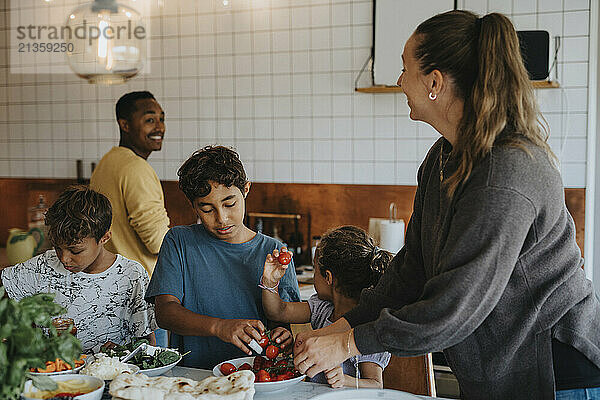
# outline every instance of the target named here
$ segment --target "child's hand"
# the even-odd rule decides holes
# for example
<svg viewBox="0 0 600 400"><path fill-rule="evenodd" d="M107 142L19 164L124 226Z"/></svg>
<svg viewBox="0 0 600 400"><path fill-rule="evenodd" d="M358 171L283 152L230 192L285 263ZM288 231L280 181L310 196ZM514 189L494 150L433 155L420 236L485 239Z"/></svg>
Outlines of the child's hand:
<svg viewBox="0 0 600 400"><path fill-rule="evenodd" d="M288 267L288 264L281 264L278 259L280 255L280 250L274 249L272 253L267 255L264 266L263 271L263 285L270 287L275 286L281 279L284 275ZM281 247L281 253L289 253L286 247Z"/></svg>
<svg viewBox="0 0 600 400"><path fill-rule="evenodd" d="M287 349L292 342L292 335L290 331L283 327L278 327L273 329L271 335L271 339L275 341L279 346L282 350Z"/></svg>
<svg viewBox="0 0 600 400"><path fill-rule="evenodd" d="M260 320L242 319L220 319L216 328L216 336L223 341L233 344L249 355L252 355L252 351L246 345L253 339L259 340L266 329Z"/></svg>
<svg viewBox="0 0 600 400"><path fill-rule="evenodd" d="M342 366L338 366L330 370L324 372L327 379L328 384L330 384L332 388L340 388L344 386L345 380L343 371Z"/></svg>
<svg viewBox="0 0 600 400"><path fill-rule="evenodd" d="M111 341L108 341L100 347L100 352L114 348L118 345L117 344Z"/></svg>

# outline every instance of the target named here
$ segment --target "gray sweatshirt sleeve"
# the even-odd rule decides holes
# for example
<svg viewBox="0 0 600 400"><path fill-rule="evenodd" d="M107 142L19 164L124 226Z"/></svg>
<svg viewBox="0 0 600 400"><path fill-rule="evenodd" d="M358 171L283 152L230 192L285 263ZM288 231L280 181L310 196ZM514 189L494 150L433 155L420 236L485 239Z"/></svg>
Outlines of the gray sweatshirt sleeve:
<svg viewBox="0 0 600 400"><path fill-rule="evenodd" d="M416 301L398 308L377 308L378 301L370 300L379 296L390 295L390 287L402 291L403 285L397 281L405 279L408 274L402 272L407 268L406 263L395 262L391 269L396 273L386 273L373 292L378 294L365 294L361 300L361 312L379 316L376 320L355 326L361 319L350 316L348 320L355 328L354 335L357 347L362 354L389 351L400 356L411 356L444 349L462 341L482 323L500 299L514 268L518 266L518 259L527 235L536 234L533 223L536 213L533 205L527 198L513 190L495 187L485 187L463 194L456 204L450 230L438 264L431 278L425 283L421 297ZM413 267L413 273L418 274Z"/></svg>
<svg viewBox="0 0 600 400"><path fill-rule="evenodd" d="M372 321L378 317L379 312L373 310L380 310L384 308L398 309L405 305L416 301L422 294L425 278L423 272L420 247L420 242L413 237L418 234L418 223L414 213L407 227L406 237L407 236L406 244L396 255L375 288L362 290L359 305L343 316L353 326Z"/></svg>
<svg viewBox="0 0 600 400"><path fill-rule="evenodd" d="M403 305L416 301L421 295L425 281L425 277L423 273L423 262L420 235L423 191L421 184L426 162L420 166L417 176L418 184L413 205L413 212L407 227L405 244L393 259L375 288L363 290L359 304L355 308L344 315L351 327L375 320L379 314L379 310L386 308L400 309Z"/></svg>

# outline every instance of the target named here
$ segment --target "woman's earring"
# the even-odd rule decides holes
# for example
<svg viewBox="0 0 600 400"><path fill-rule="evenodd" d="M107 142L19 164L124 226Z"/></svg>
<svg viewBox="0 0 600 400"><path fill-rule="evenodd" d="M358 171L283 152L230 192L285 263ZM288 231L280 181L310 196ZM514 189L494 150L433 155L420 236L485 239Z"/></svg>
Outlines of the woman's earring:
<svg viewBox="0 0 600 400"><path fill-rule="evenodd" d="M437 94L433 94L433 92L430 92L428 96L430 100L434 101L437 97Z"/></svg>

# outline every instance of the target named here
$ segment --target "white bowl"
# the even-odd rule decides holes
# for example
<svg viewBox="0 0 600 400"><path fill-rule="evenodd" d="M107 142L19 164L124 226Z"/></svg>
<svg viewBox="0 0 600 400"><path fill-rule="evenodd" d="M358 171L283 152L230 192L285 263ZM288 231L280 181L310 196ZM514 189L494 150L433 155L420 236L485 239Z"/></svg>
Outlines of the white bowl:
<svg viewBox="0 0 600 400"><path fill-rule="evenodd" d="M50 372L46 373L38 372L33 372L29 371L29 374L35 375L46 376L62 375L67 374L76 374L86 365L88 358L86 358L83 364L80 366L70 370L61 371L57 372Z"/></svg>
<svg viewBox="0 0 600 400"><path fill-rule="evenodd" d="M137 374L140 370L141 369L137 366L133 364L125 363L130 369L132 371L128 373L135 374ZM92 364L95 360L95 359L94 355L90 355L87 359L85 365ZM113 380L111 379L109 380L105 380L105 382L109 383ZM85 374L81 372L78 374L82 376ZM91 376L93 375L89 375L87 376Z"/></svg>
<svg viewBox="0 0 600 400"><path fill-rule="evenodd" d="M66 375L59 375L49 376L49 378L57 382L69 380L82 380L98 386L98 388L88 393L73 397L77 400L101 400L105 386L105 382L99 378L83 375L68 374ZM27 400L35 400L34 398L28 397L25 394L39 392L40 390L33 386L33 382L30 380L25 383L22 399Z"/></svg>
<svg viewBox="0 0 600 400"><path fill-rule="evenodd" d="M297 377L290 379L282 381L266 382L255 382L254 385L256 392L266 392L282 390L286 389L290 387L303 380L307 375L302 375ZM252 367L255 356L250 357L246 357L238 358L222 362L216 365L213 369L213 375L219 377L225 376L220 372L220 367L222 364L227 362L233 364L237 368L243 364L246 363L250 364Z"/></svg>
<svg viewBox="0 0 600 400"><path fill-rule="evenodd" d="M172 349L153 346L146 346L145 354L153 356L157 351L161 350L165 350L173 352L179 355L179 358L174 362L165 366L148 369L140 369L140 373L142 373L150 377L159 376L165 373L171 369L181 361L182 357L176 350Z"/></svg>

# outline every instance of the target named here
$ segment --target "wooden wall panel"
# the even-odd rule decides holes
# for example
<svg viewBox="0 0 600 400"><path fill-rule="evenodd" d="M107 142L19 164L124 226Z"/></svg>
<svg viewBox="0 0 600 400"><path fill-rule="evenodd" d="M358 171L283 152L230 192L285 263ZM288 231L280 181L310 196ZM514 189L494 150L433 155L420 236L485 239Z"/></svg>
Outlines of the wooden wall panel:
<svg viewBox="0 0 600 400"><path fill-rule="evenodd" d="M38 204L39 195L43 195L48 205L51 205L65 188L70 185L76 183L76 180L64 179L18 179L0 178L0 246L5 247L8 236L8 229L13 228L27 229L28 225L28 208Z"/></svg>
<svg viewBox="0 0 600 400"><path fill-rule="evenodd" d="M178 182L174 181L162 181L161 184L162 184L165 198L165 204L171 224L171 226L185 225L189 225L196 222L196 217L190 203L182 192L178 187Z"/></svg>
<svg viewBox="0 0 600 400"><path fill-rule="evenodd" d="M247 211L266 212L278 212L310 214L311 218L311 235L320 235L330 228L345 224L352 224L367 229L370 217L389 217L389 203L396 202L398 217L408 221L411 214L416 187L412 186L354 185L320 184L292 184L270 183L254 183L247 198Z"/></svg>
<svg viewBox="0 0 600 400"><path fill-rule="evenodd" d="M399 217L409 222L416 186L374 185L301 184L283 183L253 183L247 199L247 212L297 213L310 216L310 233L303 224L305 255L310 245L310 237L324 233L328 228L351 223L367 230L369 217L387 217L390 202L396 202ZM32 179L0 178L0 246L5 247L9 228L16 227L23 229L27 227L27 208L36 205L39 194L43 194L50 205L61 191L76 181L71 179ZM187 199L179 189L177 181L162 181L166 206L172 225L190 224L196 222L196 217ZM585 189L565 189L565 200L576 226L577 243L583 251L585 226Z"/></svg>
<svg viewBox="0 0 600 400"><path fill-rule="evenodd" d="M26 182L24 180L4 179L0 179L0 246L5 247L8 236L8 229L15 227L18 228L23 228L27 227L27 214L28 194Z"/></svg>
<svg viewBox="0 0 600 400"><path fill-rule="evenodd" d="M317 184L262 183L254 183L247 198L247 207L248 211L260 212L309 213L311 217L311 236L323 234L329 228L346 224L356 225L366 230L368 226L369 217L388 217L390 202L395 202L398 210L398 217L403 219L407 225L411 215L416 187L412 186L384 185L353 185ZM565 201L568 209L573 217L576 227L576 239L583 255L585 226L585 189L576 188L572 189L567 188L565 192Z"/></svg>

